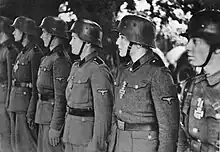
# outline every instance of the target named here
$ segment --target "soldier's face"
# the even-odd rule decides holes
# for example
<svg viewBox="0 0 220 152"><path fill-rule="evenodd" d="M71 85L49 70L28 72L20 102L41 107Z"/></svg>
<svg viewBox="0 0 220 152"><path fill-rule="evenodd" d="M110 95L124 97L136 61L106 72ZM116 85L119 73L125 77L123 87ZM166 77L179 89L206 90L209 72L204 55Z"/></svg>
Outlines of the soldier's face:
<svg viewBox="0 0 220 152"><path fill-rule="evenodd" d="M82 47L83 42L78 36L76 33L72 33L72 38L69 44L70 44L72 49L72 53L76 55L79 55L81 47Z"/></svg>
<svg viewBox="0 0 220 152"><path fill-rule="evenodd" d="M197 67L203 65L205 62L209 53L210 46L204 39L198 38L190 38L190 39L187 45L186 44L186 49L188 53L188 59L190 64Z"/></svg>
<svg viewBox="0 0 220 152"><path fill-rule="evenodd" d="M42 29L42 34L40 38L43 40L45 48L46 46L47 48L50 42L51 37L53 36L44 29Z"/></svg>
<svg viewBox="0 0 220 152"><path fill-rule="evenodd" d="M122 57L125 57L126 56L129 44L130 43L124 35L119 34L119 36L116 42L116 43L118 46L119 51L119 55Z"/></svg>
<svg viewBox="0 0 220 152"><path fill-rule="evenodd" d="M22 37L22 32L18 29L16 27L13 33L15 41L20 41Z"/></svg>

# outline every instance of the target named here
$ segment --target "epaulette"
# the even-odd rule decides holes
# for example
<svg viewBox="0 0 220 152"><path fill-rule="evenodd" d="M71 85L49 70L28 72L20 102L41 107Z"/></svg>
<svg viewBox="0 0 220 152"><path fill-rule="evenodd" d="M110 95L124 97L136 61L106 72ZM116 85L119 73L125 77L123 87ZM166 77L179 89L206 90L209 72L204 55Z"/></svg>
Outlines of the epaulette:
<svg viewBox="0 0 220 152"><path fill-rule="evenodd" d="M40 47L39 46L35 44L33 48L35 53L39 52L40 51Z"/></svg>
<svg viewBox="0 0 220 152"><path fill-rule="evenodd" d="M95 57L93 60L93 62L99 65L106 63L99 57Z"/></svg>
<svg viewBox="0 0 220 152"><path fill-rule="evenodd" d="M161 59L159 58L154 58L148 63L151 65L158 67L164 67L165 65Z"/></svg>

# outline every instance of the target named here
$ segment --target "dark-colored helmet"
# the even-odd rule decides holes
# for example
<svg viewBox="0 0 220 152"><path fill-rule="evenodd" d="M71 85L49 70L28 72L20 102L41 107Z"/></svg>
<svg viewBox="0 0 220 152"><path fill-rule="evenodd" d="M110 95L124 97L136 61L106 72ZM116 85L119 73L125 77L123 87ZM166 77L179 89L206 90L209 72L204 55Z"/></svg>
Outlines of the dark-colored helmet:
<svg viewBox="0 0 220 152"><path fill-rule="evenodd" d="M117 31L119 32L126 37L129 41L143 45L153 47L155 47L155 37L156 29L154 24L149 20L145 18L135 15L125 15L121 20L118 26Z"/></svg>
<svg viewBox="0 0 220 152"><path fill-rule="evenodd" d="M36 22L33 20L27 17L21 16L16 18L11 26L13 26L13 27L18 29L24 33L29 35L38 36L40 35L37 34L38 28L36 25Z"/></svg>
<svg viewBox="0 0 220 152"><path fill-rule="evenodd" d="M90 20L84 19L80 20L78 20L74 23L69 31L70 32L76 33L82 41L88 42L101 48L102 48L102 34L103 36L102 28L97 23Z"/></svg>
<svg viewBox="0 0 220 152"><path fill-rule="evenodd" d="M67 30L68 32L68 27L67 23L58 17L57 17L47 16L49 17L45 17L42 21L39 27L42 28L43 28L49 33L55 36L61 37L64 38L69 39L68 33Z"/></svg>
<svg viewBox="0 0 220 152"><path fill-rule="evenodd" d="M220 45L220 12L218 11L206 10L202 10L204 11L201 11L192 16L188 25L188 28L187 33L189 37L199 37L204 39L210 44L216 44Z"/></svg>
<svg viewBox="0 0 220 152"><path fill-rule="evenodd" d="M3 16L0 16L0 32L11 33L13 32L13 27L11 27L12 22L13 21L8 18Z"/></svg>

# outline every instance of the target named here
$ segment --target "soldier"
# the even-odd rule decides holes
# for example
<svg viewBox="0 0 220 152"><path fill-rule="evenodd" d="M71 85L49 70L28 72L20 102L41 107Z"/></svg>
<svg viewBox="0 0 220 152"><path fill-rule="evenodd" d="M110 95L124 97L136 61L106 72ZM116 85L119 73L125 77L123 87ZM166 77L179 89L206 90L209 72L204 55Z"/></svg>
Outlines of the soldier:
<svg viewBox="0 0 220 152"><path fill-rule="evenodd" d="M37 87L39 95L38 103L35 99L31 104L32 109L28 109L30 113L35 113L35 109L36 109L35 122L39 125L38 142L38 152L60 152L64 151L64 146L61 141L62 131L64 127L66 107L65 91L67 83L67 79L69 75L71 68L71 62L67 52L64 48L64 42L68 40L68 28L67 23L57 17L48 16L43 19L40 26L43 32L41 36L44 42L44 46L49 48L50 52L48 55L43 58L38 71ZM36 102L37 104L37 110L36 107Z"/></svg>
<svg viewBox="0 0 220 152"><path fill-rule="evenodd" d="M10 121L8 113L6 109L7 105L9 101L11 87L12 79L12 67L16 58L18 51L14 44L12 33L13 31L13 27L11 27L12 22L9 18L1 16L0 17L0 123L0 151L7 152L12 152L11 142L10 135Z"/></svg>
<svg viewBox="0 0 220 152"><path fill-rule="evenodd" d="M72 40L69 42L72 47L72 53L80 56L80 61L74 63L72 67L71 72L68 79L68 84L66 89L67 109L67 114L64 132L63 140L65 144L65 152L106 152L107 150L108 142L107 138L109 134L111 125L112 104L113 100L113 79L110 71L107 66L97 53L102 47L102 30L100 26L96 23L92 21L83 19L81 20L77 20L72 26L70 30L72 34Z"/></svg>
<svg viewBox="0 0 220 152"><path fill-rule="evenodd" d="M220 65L220 12L213 10L204 10L199 12L192 16L188 25L187 33L189 36L189 41L186 47L187 50L189 63L195 67L202 67L202 73L188 80L182 84L183 86L181 97L182 102L181 107L181 112L182 116L181 125L179 136L178 152L184 152L188 151L199 152L220 152Z"/></svg>
<svg viewBox="0 0 220 152"><path fill-rule="evenodd" d="M173 82L172 76L159 57L153 53L152 49L154 45L155 35L155 27L151 21L139 16L133 15L128 15L123 17L119 24L117 29L119 33L119 36L116 42L119 49L119 56L124 57L128 54L132 60L122 67L120 67L118 73L115 83L115 102L113 114L114 114L115 121L113 121L112 132L110 140L109 152L167 152L176 152L176 144L178 136L179 118L179 103L178 103L176 87Z"/></svg>
<svg viewBox="0 0 220 152"><path fill-rule="evenodd" d="M14 35L15 41L20 41L24 47L17 56L15 64L13 67L12 76L12 88L10 94L10 99L8 109L10 112L11 131L12 137L12 145L14 152L36 152L37 144L37 133L36 127L28 127L28 123L33 124L34 119L30 116L26 116L30 101L31 100L36 100L38 96L37 95L36 81L37 77L37 70L39 66L42 55L41 50L38 46L35 41L39 36L37 33L37 27L34 20L23 16L20 16L15 19L12 25L15 29L13 33Z"/></svg>

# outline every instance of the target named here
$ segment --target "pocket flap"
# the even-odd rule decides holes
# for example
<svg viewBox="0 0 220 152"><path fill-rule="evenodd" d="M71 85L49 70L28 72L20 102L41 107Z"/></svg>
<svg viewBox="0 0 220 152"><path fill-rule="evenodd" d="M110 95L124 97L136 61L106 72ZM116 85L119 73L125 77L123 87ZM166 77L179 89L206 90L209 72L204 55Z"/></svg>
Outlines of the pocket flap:
<svg viewBox="0 0 220 152"><path fill-rule="evenodd" d="M139 81L136 83L129 83L128 82L127 87L132 88L136 90L147 87L149 84L149 82L142 80L143 81Z"/></svg>

